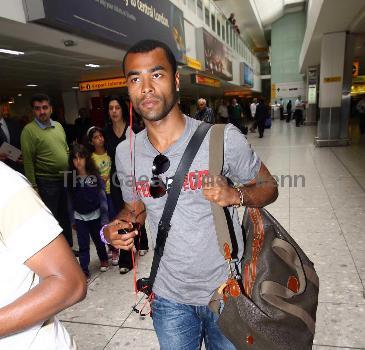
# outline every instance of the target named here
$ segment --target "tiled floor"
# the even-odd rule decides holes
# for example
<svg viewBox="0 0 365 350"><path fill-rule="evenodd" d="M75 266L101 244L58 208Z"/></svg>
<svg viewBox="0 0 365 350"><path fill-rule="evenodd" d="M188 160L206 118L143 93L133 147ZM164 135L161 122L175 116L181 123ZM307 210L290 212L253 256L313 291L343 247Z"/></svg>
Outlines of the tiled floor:
<svg viewBox="0 0 365 350"><path fill-rule="evenodd" d="M365 144L338 148L315 148L312 143L316 131L315 127L297 127L275 119L271 130L266 131L264 139L259 139L256 134L249 134L248 139L272 173L280 179L280 195L277 201L267 208L291 234L314 262L320 278L320 290L314 350L341 349L365 349L365 174ZM81 350L118 349L160 349L149 317L142 319L130 308L135 302L133 291L133 274L119 275L117 268L111 268L108 272L101 274L97 272L97 262L94 254L93 264L94 272L86 300L62 313L60 316L67 328L76 338ZM144 276L148 274L152 256L151 252L140 260L139 275ZM305 177L304 187L300 177L295 185L295 175ZM290 187L289 174L293 182Z"/></svg>

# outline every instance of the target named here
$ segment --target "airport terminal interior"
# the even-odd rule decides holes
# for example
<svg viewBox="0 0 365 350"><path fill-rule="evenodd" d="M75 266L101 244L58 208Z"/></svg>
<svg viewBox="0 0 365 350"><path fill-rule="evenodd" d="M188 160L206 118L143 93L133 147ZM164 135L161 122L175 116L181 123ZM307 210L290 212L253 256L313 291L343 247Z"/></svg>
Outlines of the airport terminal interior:
<svg viewBox="0 0 365 350"><path fill-rule="evenodd" d="M87 142L92 125L102 129L111 123L109 102L112 95L124 100L124 111L129 112L130 103L126 79L122 66L123 57L132 45L143 39L158 39L170 48L176 58L180 81L178 98L181 111L189 117L202 120L209 109L212 123L232 123L240 129L249 144L277 181L279 194L277 200L266 208L295 240L313 263L319 278L319 293L313 350L365 349L365 40L365 0L93 0L0 0L0 153L10 152L21 145L13 145L1 121L13 121L23 130L35 117L30 100L36 93L49 95L52 106L52 119L62 124L70 150L75 143ZM87 298L60 313L57 317L74 338L79 350L144 349L156 350L161 348L150 315L142 316L133 310L134 304L149 309L143 293L135 293L135 278L146 277L150 272L155 246L147 215L146 226L149 248L135 254L134 268L123 269L110 250L109 262L101 266L94 243L90 243L90 266L87 275ZM133 110L133 123L141 131L144 127L141 117ZM75 256L79 250L77 229L72 226ZM238 209L240 221L244 214L244 206ZM16 170L23 172L20 159ZM256 347L247 341L247 349ZM203 342L202 349L208 349Z"/></svg>

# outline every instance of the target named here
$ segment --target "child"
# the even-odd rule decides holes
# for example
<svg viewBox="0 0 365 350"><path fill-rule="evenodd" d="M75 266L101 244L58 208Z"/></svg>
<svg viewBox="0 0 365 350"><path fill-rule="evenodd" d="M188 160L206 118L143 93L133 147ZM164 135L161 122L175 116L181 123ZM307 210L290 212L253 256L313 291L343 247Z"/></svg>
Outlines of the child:
<svg viewBox="0 0 365 350"><path fill-rule="evenodd" d="M110 175L112 162L106 150L105 145L103 132L101 128L93 126L87 132L88 141L92 148L93 152L91 157L94 163L99 174L104 181L108 207L109 217L110 221L114 220L116 215L112 201L110 193ZM117 266L119 258L119 251L110 245L108 247L111 253L112 261L112 265Z"/></svg>
<svg viewBox="0 0 365 350"><path fill-rule="evenodd" d="M70 203L73 216L72 218L75 224L76 228L79 247L79 259L81 267L88 279L90 278L89 268L90 258L90 236L94 242L100 262L100 271L105 272L109 269L108 257L104 243L101 241L99 233L101 226L109 222L106 196L104 188L104 184L98 173L92 160L89 151L83 146L78 144L74 144L70 153L70 168L74 177L68 181Z"/></svg>

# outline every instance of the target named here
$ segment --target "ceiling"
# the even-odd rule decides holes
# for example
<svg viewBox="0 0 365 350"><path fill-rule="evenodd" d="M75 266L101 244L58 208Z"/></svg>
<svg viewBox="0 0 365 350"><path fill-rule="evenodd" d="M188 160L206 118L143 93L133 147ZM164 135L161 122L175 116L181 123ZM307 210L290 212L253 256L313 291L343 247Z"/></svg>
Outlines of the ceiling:
<svg viewBox="0 0 365 350"><path fill-rule="evenodd" d="M269 26L278 19L286 13L290 12L294 12L303 10L303 8L307 0L250 0L251 6L256 8L259 17L261 21L263 27Z"/></svg>
<svg viewBox="0 0 365 350"><path fill-rule="evenodd" d="M50 91L65 91L70 90L80 81L120 76L122 75L121 60L125 51L73 35L35 24L26 24L0 19L0 48L23 51L25 55L15 56L0 53L0 95L10 95L16 93L22 93L34 88L25 87L28 83L38 85L37 90ZM73 40L76 45L72 47L67 47L63 44L65 40ZM100 68L96 69L85 67L88 63L99 64Z"/></svg>
<svg viewBox="0 0 365 350"><path fill-rule="evenodd" d="M316 10L318 17L313 24L312 28L307 27L301 54L300 65L301 72L304 73L307 67L319 65L321 57L321 44L323 35L327 33L340 32L346 32L358 34L365 33L365 0L312 0L312 2L319 1L313 7L320 5L320 1L323 4ZM364 55L365 52L361 51L365 44L363 42L355 46L359 47L355 51L355 55ZM310 13L309 13L310 18L315 17Z"/></svg>
<svg viewBox="0 0 365 350"><path fill-rule="evenodd" d="M35 24L26 24L0 19L0 48L19 51L23 51L25 55L15 56L0 53L0 97L9 98L21 94L27 95L37 92L45 92L51 94L56 94L69 91L81 81L95 80L122 76L121 61L125 51L50 28ZM181 71L181 95L193 97L223 95L223 91L251 91L242 87L223 81L220 89L191 84L190 77L194 72L190 69L184 67ZM72 40L77 44L72 47L65 47L64 40ZM99 64L100 68L95 69L84 66L90 63ZM36 84L38 87L27 87L26 84Z"/></svg>

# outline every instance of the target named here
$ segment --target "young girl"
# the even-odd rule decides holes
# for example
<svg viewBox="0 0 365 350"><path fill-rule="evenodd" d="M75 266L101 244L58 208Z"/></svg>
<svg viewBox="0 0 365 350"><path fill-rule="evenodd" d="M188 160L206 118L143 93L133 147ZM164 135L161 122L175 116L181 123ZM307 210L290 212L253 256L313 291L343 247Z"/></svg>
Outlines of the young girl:
<svg viewBox="0 0 365 350"><path fill-rule="evenodd" d="M71 178L68 182L69 188L69 194L72 213L72 218L76 228L79 247L79 258L80 264L87 278L91 277L89 271L90 255L90 236L94 242L100 262L100 272L106 272L109 266L107 253L104 243L101 241L99 233L101 227L109 221L107 203L103 180L99 176L88 150L84 146L77 144L73 144L70 154L70 168L72 172Z"/></svg>
<svg viewBox="0 0 365 350"><path fill-rule="evenodd" d="M94 163L99 174L104 181L108 207L109 217L110 221L114 219L116 214L114 208L111 197L111 186L110 175L111 171L112 163L111 159L106 150L104 137L102 129L94 126L90 128L87 132L88 141L92 148L93 152L91 157ZM119 255L119 251L111 246L109 244L109 250L112 256L112 263L114 266L118 265Z"/></svg>

